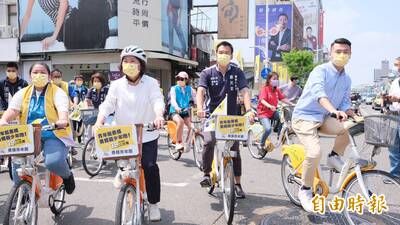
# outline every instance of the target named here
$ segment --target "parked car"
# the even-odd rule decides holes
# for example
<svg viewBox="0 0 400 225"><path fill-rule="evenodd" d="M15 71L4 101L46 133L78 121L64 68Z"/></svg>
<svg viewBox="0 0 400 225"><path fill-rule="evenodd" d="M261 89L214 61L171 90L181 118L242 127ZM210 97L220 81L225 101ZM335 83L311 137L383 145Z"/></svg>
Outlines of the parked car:
<svg viewBox="0 0 400 225"><path fill-rule="evenodd" d="M369 95L366 95L365 100L365 104L370 105L372 105L372 103L374 99L375 95L371 94L367 94Z"/></svg>
<svg viewBox="0 0 400 225"><path fill-rule="evenodd" d="M372 109L376 110L380 110L383 102L382 101L382 97L380 95L376 95L375 99L373 101L372 105Z"/></svg>

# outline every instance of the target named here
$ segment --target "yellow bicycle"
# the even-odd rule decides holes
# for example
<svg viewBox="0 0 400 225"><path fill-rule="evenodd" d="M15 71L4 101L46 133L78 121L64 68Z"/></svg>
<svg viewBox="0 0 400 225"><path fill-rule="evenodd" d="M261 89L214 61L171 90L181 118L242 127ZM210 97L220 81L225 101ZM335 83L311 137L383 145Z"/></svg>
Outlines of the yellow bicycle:
<svg viewBox="0 0 400 225"><path fill-rule="evenodd" d="M211 178L211 187L208 188L208 193L212 194L216 186L221 188L222 192L224 213L227 224L231 224L234 216L234 211L236 199L234 185L234 179L233 162L232 158L236 156L236 152L230 150L230 149L236 141L243 141L247 140L247 131L248 121L247 117L241 116L214 116L215 120L215 135L217 141L225 141L224 149L219 149L216 144L212 166L212 170L210 174Z"/></svg>
<svg viewBox="0 0 400 225"><path fill-rule="evenodd" d="M365 116L363 122L357 122L353 121L348 123L348 128L351 147L351 151L350 155L346 160L335 186L333 186L333 178L335 170L331 169L329 175L329 183L325 182L321 174L321 169L317 168L315 175L312 189L314 194L318 194L326 197L330 194L336 194L340 193L345 200L360 194L368 201L373 194L380 195L385 195L389 211L378 215L365 211L361 215L355 212L348 210L344 210L344 215L349 224L353 225L358 224L400 224L400 184L392 175L384 171L374 169L378 163L373 158L379 154L382 147L388 147L394 145L395 137L399 123L399 119L394 117L379 115ZM285 191L291 202L300 207L301 204L297 196L299 188L302 184L301 179L303 163L305 155L304 146L297 144L283 146L283 157L281 167L281 177ZM365 129L365 142L373 146L372 154L369 160L365 160L361 158L358 147L355 140L355 136L363 133Z"/></svg>

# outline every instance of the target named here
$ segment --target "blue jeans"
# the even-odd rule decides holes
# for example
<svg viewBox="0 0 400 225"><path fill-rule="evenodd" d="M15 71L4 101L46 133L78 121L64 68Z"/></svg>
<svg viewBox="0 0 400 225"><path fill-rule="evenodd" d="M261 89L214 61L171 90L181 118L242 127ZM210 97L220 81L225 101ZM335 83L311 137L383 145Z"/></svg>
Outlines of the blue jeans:
<svg viewBox="0 0 400 225"><path fill-rule="evenodd" d="M264 128L264 132L261 138L261 143L260 141L261 146L264 146L267 139L270 134L272 129L271 124L272 121L279 121L279 113L277 112L275 112L272 118L260 118L260 121ZM278 134L281 128L281 125L279 125L278 130Z"/></svg>
<svg viewBox="0 0 400 225"><path fill-rule="evenodd" d="M394 176L400 178L400 130L399 128L396 137L395 144L394 146L389 148L389 155L391 170L390 168L390 173Z"/></svg>
<svg viewBox="0 0 400 225"><path fill-rule="evenodd" d="M69 166L67 162L68 149L62 141L58 139L52 139L42 139L42 146L44 154L45 160L45 165L48 170L60 176L65 179L69 177L71 173ZM14 184L17 184L21 181L17 174L17 169L21 166L18 164L12 163L12 171Z"/></svg>

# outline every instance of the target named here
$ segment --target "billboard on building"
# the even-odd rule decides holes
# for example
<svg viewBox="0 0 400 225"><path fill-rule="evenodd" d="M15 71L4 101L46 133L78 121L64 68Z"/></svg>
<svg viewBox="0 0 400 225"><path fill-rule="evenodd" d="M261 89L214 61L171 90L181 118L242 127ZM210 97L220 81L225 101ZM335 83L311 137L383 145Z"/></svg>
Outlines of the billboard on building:
<svg viewBox="0 0 400 225"><path fill-rule="evenodd" d="M117 0L84 0L86 1L72 0L65 1L59 0L42 0L38 1L32 0L18 0L19 13L21 53L50 52L89 49L113 49L117 48L118 25L117 20L118 15L117 4Z"/></svg>
<svg viewBox="0 0 400 225"><path fill-rule="evenodd" d="M269 10L268 13L268 52L271 63L272 62L282 61L282 54L291 50L292 46L292 27L293 23L292 16L292 4L277 4L275 5L268 5Z"/></svg>
<svg viewBox="0 0 400 225"><path fill-rule="evenodd" d="M248 0L218 0L218 39L248 39L248 12L249 4Z"/></svg>
<svg viewBox="0 0 400 225"><path fill-rule="evenodd" d="M268 39L267 32L267 9L265 2L260 4L256 4L255 9L255 43L254 50L255 56L256 58L259 54L259 59L262 63L268 56L267 43Z"/></svg>
<svg viewBox="0 0 400 225"><path fill-rule="evenodd" d="M122 49L128 45L135 45L147 50L162 51L161 40L161 26L162 22L161 11L161 1L141 0L120 0L118 3L118 48Z"/></svg>
<svg viewBox="0 0 400 225"><path fill-rule="evenodd" d="M188 33L189 28L188 11L188 0L162 0L161 3L162 32L162 45L163 51L181 57L188 58Z"/></svg>
<svg viewBox="0 0 400 225"><path fill-rule="evenodd" d="M315 51L320 48L319 47L319 21L318 23L319 17L319 0L296 0L295 3L300 12L303 17L304 23L304 29L303 48L307 50L314 51Z"/></svg>

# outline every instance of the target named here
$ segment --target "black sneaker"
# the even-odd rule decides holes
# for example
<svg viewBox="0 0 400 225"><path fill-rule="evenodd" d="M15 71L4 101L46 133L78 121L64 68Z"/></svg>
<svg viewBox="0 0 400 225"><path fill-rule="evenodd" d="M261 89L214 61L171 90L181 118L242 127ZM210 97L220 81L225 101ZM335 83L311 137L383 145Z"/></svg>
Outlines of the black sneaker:
<svg viewBox="0 0 400 225"><path fill-rule="evenodd" d="M201 187L205 188L206 187L211 187L211 180L209 175L205 175L204 174L203 179L200 183Z"/></svg>
<svg viewBox="0 0 400 225"><path fill-rule="evenodd" d="M63 178L63 181L65 188L67 194L72 194L75 188L75 183L73 174L71 171L71 175L66 179Z"/></svg>
<svg viewBox="0 0 400 225"><path fill-rule="evenodd" d="M245 194L241 186L241 184L235 184L235 193L237 198L245 198Z"/></svg>

